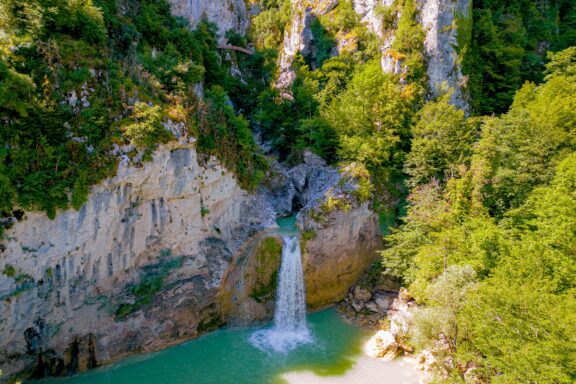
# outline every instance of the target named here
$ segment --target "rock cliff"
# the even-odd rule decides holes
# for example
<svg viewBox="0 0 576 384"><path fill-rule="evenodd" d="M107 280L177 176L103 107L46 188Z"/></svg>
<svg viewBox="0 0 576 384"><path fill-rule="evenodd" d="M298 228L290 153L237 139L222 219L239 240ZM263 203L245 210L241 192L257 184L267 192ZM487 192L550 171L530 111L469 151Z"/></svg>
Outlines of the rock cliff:
<svg viewBox="0 0 576 384"><path fill-rule="evenodd" d="M467 0L418 0L419 20L426 34L424 44L427 61L427 70L430 92L435 96L449 88L454 90L451 96L451 103L468 112L469 107L462 89L465 82L458 60L458 33L467 33L458 27L465 28L470 16L471 1ZM291 68L292 61L298 52L305 54L315 44L310 27L312 18L326 13L337 7L338 1L334 0L313 1L293 0L292 5L293 18L290 27L286 30L279 64L280 70L276 87L285 89L293 82L295 75ZM382 55L381 64L384 72L402 74L402 63L394 58L391 50L401 10L396 10L394 19L390 25L385 25L377 8L396 7L394 0L353 0L354 9L368 29L378 37L380 51ZM341 37L335 36L338 41L338 46L345 44Z"/></svg>
<svg viewBox="0 0 576 384"><path fill-rule="evenodd" d="M19 370L39 359L36 375L63 373L89 367L90 356L98 361L106 361L132 351L157 349L181 338L190 337L218 320L217 294L224 274L234 253L247 238L274 223L274 214L270 207L239 188L233 176L213 160L200 166L193 146L173 144L156 152L152 161L139 168L121 168L116 177L94 188L87 203L78 211L70 210L60 213L53 222L43 214L31 212L6 232L0 248L0 295L2 299L0 303L0 363L6 375ZM86 362L79 366L78 359Z"/></svg>
<svg viewBox="0 0 576 384"><path fill-rule="evenodd" d="M421 0L421 22L426 32L425 48L428 58L427 72L429 79L429 87L434 95L438 95L446 87L451 87L454 91L451 96L451 102L458 107L468 112L469 107L462 89L465 80L462 74L458 59L457 49L458 45L458 33L465 33L465 31L458 31L458 19L465 20L471 17L471 0ZM460 24L460 28L464 26L465 22Z"/></svg>
<svg viewBox="0 0 576 384"><path fill-rule="evenodd" d="M470 0L417 0L419 15L418 21L422 26L425 32L424 48L427 59L427 68L428 82L431 93L436 96L448 88L452 88L451 102L459 108L468 111L469 107L462 89L465 80L462 74L458 60L458 33L466 34L466 31L458 31L458 21L461 20L460 27L464 27L467 19L471 16L470 12L471 4ZM371 31L377 34L381 40L380 47L382 54L381 62L383 71L398 74L402 73L402 63L396 60L390 52L394 39L395 29L402 10L397 10L395 20L391 26L385 26L377 11L377 7L394 7L394 0L354 0L354 7Z"/></svg>
<svg viewBox="0 0 576 384"><path fill-rule="evenodd" d="M275 226L276 213L285 214L321 203L327 191L340 180L339 172L312 154L306 153L304 163L290 169L275 163L276 181L264 186L255 194L249 194L239 187L234 177L213 158L206 162L200 161L193 144L170 143L155 152L153 160L138 168L122 165L116 176L93 188L86 204L79 210L61 211L53 221L42 213L30 212L8 229L0 246L0 366L6 376L29 368L35 377L67 374L91 368L133 352L156 350L196 335L229 321L249 321L270 318L274 307L275 276L280 260L279 241L267 235ZM365 206L345 212L334 212L330 221L317 228L316 238L305 243L304 258L311 307L337 301L374 258L379 235L375 215ZM226 288L240 282L245 289L240 292Z"/></svg>
<svg viewBox="0 0 576 384"><path fill-rule="evenodd" d="M233 30L244 35L248 26L249 20L244 0L169 0L173 14L188 19L192 28L204 15L210 21L214 23L218 26L220 38L222 38L227 30Z"/></svg>
<svg viewBox="0 0 576 384"><path fill-rule="evenodd" d="M312 238L304 241L303 254L303 263L308 305L315 308L324 306L345 297L349 289L378 257L376 250L382 248L382 239L376 214L369 209L367 203L356 208L345 211L338 210L330 213L321 223L307 215L303 220L307 233L311 233Z"/></svg>

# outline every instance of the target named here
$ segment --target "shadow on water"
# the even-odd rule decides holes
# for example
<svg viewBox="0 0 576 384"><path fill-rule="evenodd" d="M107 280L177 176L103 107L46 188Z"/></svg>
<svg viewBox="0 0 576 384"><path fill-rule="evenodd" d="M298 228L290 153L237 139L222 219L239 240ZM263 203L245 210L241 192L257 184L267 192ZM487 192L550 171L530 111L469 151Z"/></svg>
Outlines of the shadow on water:
<svg viewBox="0 0 576 384"><path fill-rule="evenodd" d="M365 333L357 328L344 322L333 309L308 315L308 322L316 343L303 346L286 354L278 354L257 349L250 344L249 337L254 332L254 328L236 329L222 329L185 343L159 352L139 355L125 359L117 363L68 378L50 379L43 379L38 383L79 384L121 383L154 384L168 383L173 384L261 384L282 383L281 375L286 372L297 370L310 370L321 376L342 375L354 365L355 357L360 354L361 344L365 339Z"/></svg>

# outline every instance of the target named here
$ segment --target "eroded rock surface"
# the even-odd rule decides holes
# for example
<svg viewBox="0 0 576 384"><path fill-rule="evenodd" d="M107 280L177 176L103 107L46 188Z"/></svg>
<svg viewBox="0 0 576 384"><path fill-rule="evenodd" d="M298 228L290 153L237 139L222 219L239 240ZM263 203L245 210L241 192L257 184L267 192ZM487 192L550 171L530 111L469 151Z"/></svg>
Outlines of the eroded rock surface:
<svg viewBox="0 0 576 384"><path fill-rule="evenodd" d="M459 108L468 111L469 107L462 89L464 80L458 60L458 30L457 19L472 23L466 19L471 18L471 0L421 0L421 23L427 33L424 44L428 59L427 73L429 78L429 85L433 94L437 95L445 91L447 86L452 89L451 102Z"/></svg>
<svg viewBox="0 0 576 384"><path fill-rule="evenodd" d="M76 369L74 361L86 358L67 353L73 340L92 340L92 348L98 362L104 362L133 351L158 349L221 323L217 297L223 276L233 256L244 241L255 233L274 224L274 211L266 203L240 189L233 176L213 160L200 166L194 146L173 144L156 152L152 161L139 168L121 168L116 177L94 187L88 201L79 211L69 210L61 213L52 221L42 213L28 212L24 219L6 231L0 254L0 270L13 272L0 275L0 335L1 345L0 364L6 375L24 368L40 356L44 356L39 376L45 373L57 374ZM55 356L52 360L44 358L49 353Z"/></svg>
<svg viewBox="0 0 576 384"><path fill-rule="evenodd" d="M233 30L244 35L248 26L249 20L244 0L169 0L171 7L172 13L178 16L181 16L189 20L191 26L194 27L202 17L206 16L208 20L214 23L218 26L220 39L223 40L223 37L228 30Z"/></svg>
<svg viewBox="0 0 576 384"><path fill-rule="evenodd" d="M374 250L380 241L376 216L364 205L345 211L334 211L319 225L304 212L321 204L341 179L340 172L309 152L305 153L303 163L291 168L274 163L281 177L252 195L242 190L233 176L213 158L201 162L192 143L171 143L155 152L153 160L138 168L126 165L119 168L117 176L93 187L87 202L81 209L61 212L51 221L44 213L30 212L6 231L0 250L0 334L0 366L6 377L30 367L36 377L74 373L112 361L129 353L157 350L207 331L236 317L244 322L270 318L274 305L275 276L280 260L278 238L265 238L275 224L276 213L286 214L302 208L299 222L309 229L315 227L316 236L305 243L303 258L310 306L315 307L338 301L375 256ZM225 282L235 275L247 287L242 294L226 296ZM231 311L224 299L235 300L237 312ZM269 242L263 249L258 248L262 242L251 242L258 237Z"/></svg>
<svg viewBox="0 0 576 384"><path fill-rule="evenodd" d="M419 22L425 32L424 50L428 61L427 70L430 91L434 97L452 88L451 102L459 108L469 111L469 107L463 90L466 80L462 74L458 58L458 21L461 21L460 27L465 28L471 16L470 12L471 0L418 0ZM310 27L313 18L328 12L338 5L338 1L325 1L311 2L300 0L292 0L293 19L290 26L285 33L279 66L280 72L276 85L279 89L285 89L291 85L295 78L295 74L291 67L295 55L299 52L305 56L310 54L315 42ZM385 24L378 12L378 8L394 7L394 0L353 0L354 9L368 29L378 37L381 55L381 65L384 72L401 75L406 69L392 48L399 19L401 15L401 9L395 9L395 19ZM335 36L338 47L333 54L337 54L347 43L344 36Z"/></svg>
<svg viewBox="0 0 576 384"><path fill-rule="evenodd" d="M304 228L313 238L306 240L303 249L303 261L308 305L312 307L321 307L344 298L350 286L357 282L364 272L378 257L376 250L381 247L382 241L377 216L368 208L368 204L364 204L356 208L352 208L346 211L339 210L332 212L323 220L319 222L310 217L304 218Z"/></svg>

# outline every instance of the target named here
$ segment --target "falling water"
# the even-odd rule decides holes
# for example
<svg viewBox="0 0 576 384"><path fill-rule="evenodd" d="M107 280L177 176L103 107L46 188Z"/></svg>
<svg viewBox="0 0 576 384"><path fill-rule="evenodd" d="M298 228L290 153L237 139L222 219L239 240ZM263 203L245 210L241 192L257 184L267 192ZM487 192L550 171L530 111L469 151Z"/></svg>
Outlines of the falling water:
<svg viewBox="0 0 576 384"><path fill-rule="evenodd" d="M277 352L287 352L303 344L311 342L312 338L306 323L306 310L304 282L301 259L301 252L298 237L291 237L285 236L283 240L282 259L280 271L273 328L256 331L250 338L251 343L261 349L268 350L272 349Z"/></svg>

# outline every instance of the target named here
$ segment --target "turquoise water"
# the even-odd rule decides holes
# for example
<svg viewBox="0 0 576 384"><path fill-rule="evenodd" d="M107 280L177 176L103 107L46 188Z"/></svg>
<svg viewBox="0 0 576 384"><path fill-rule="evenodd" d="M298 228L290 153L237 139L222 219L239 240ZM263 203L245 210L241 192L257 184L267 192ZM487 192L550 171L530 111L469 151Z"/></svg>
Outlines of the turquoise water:
<svg viewBox="0 0 576 384"><path fill-rule="evenodd" d="M299 231L296 225L296 216L286 216L288 217L276 218L276 222L279 227L277 232L282 235L295 236L299 235Z"/></svg>
<svg viewBox="0 0 576 384"><path fill-rule="evenodd" d="M359 355L361 343L365 340L365 334L357 328L342 321L334 309L330 309L308 315L308 323L316 341L312 344L305 345L286 354L276 354L259 350L249 343L249 337L256 329L222 329L185 343L156 353L145 354L125 359L118 363L100 368L68 378L41 380L42 384L54 383L63 384L131 384L169 384L254 384L283 383L279 377L282 373L301 369L311 370L320 375L335 375L342 374L354 364L355 357Z"/></svg>

